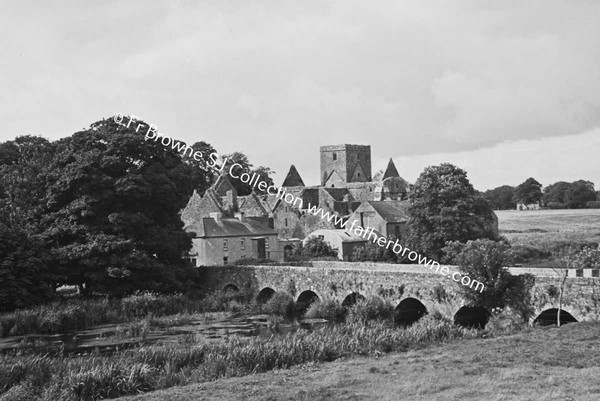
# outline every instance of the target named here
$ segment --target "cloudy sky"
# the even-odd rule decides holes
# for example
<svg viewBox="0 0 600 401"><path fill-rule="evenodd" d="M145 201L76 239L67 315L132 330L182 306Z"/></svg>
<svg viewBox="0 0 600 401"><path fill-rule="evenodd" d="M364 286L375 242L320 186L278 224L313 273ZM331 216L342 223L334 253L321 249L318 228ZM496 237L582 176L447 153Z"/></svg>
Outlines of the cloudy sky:
<svg viewBox="0 0 600 401"><path fill-rule="evenodd" d="M473 184L482 190L505 184L516 185L532 175L545 185L561 180L588 179L600 187L600 1L348 1L249 1L63 1L3 1L0 7L0 34L4 37L0 62L0 113L3 118L0 142L22 134L40 134L52 139L72 134L100 119L117 113L132 114L158 126L159 131L191 143L201 140L211 143L221 154L241 150L257 165L268 165L277 172L276 183L280 183L291 164L295 164L307 185L319 183L319 145L344 143L370 144L375 169L384 167L391 156L396 162L401 175L413 182L425 166L448 161L466 169Z"/></svg>

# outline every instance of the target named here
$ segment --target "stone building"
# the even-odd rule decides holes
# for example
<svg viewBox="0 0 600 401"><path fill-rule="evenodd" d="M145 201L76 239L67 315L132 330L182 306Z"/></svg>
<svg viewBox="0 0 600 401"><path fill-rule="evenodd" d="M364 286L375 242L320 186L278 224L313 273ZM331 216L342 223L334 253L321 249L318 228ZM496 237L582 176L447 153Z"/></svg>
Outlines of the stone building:
<svg viewBox="0 0 600 401"><path fill-rule="evenodd" d="M278 233L274 228L268 205L260 196L254 193L248 196L238 197L236 191L226 175L221 175L213 185L201 198L195 190L181 214L181 218L184 223L184 230L193 234L192 249L188 256L195 266L226 265L243 258L258 259L283 260L283 253L279 248Z"/></svg>
<svg viewBox="0 0 600 401"><path fill-rule="evenodd" d="M282 200L278 200L273 206L272 213L274 228L278 231L280 240L284 242L302 239L315 230L324 229L340 229L340 226L307 212L309 205L322 208L324 212L334 213L347 219L364 202L397 202L408 199L409 184L399 174L391 158L386 169L372 176L371 167L371 151L369 145L345 145L324 146L320 148L320 159L321 185L306 187L295 166L292 165L282 184L286 191L302 199L302 208L293 206Z"/></svg>
<svg viewBox="0 0 600 401"><path fill-rule="evenodd" d="M408 201L368 201L361 204L349 217L349 221L356 220L361 227L371 227L386 237L393 236L400 240L407 238L408 234L408 227L407 225L409 217L407 211Z"/></svg>

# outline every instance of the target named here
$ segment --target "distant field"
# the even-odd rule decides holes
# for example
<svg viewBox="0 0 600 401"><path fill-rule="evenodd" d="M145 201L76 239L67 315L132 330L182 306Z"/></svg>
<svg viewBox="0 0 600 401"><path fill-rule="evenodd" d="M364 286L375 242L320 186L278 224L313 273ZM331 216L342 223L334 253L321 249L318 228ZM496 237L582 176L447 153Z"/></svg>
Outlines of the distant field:
<svg viewBox="0 0 600 401"><path fill-rule="evenodd" d="M600 209L581 209L579 210L550 210L528 211L496 211L499 221L499 228L500 234L506 237L513 245L529 249L535 249L545 252L551 252L569 245L594 245L600 243ZM535 263L548 258L539 257L529 262Z"/></svg>

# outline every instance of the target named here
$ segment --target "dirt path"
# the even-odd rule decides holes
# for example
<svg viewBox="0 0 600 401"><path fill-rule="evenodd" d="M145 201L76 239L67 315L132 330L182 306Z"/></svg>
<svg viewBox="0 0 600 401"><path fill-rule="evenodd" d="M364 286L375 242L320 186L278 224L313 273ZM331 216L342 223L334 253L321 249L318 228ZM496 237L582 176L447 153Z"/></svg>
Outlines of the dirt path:
<svg viewBox="0 0 600 401"><path fill-rule="evenodd" d="M299 366L295 368L163 390L126 399L131 401L186 400L421 400L562 400L600 400L600 324L569 324L560 328L540 328L528 333L492 339L467 340L387 356L341 360L330 363Z"/></svg>

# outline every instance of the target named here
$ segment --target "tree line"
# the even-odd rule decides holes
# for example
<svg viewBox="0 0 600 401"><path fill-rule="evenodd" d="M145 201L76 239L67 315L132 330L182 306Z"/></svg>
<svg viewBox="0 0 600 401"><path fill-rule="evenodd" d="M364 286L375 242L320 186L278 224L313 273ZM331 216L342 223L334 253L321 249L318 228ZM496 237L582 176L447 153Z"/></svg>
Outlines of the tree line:
<svg viewBox="0 0 600 401"><path fill-rule="evenodd" d="M596 191L594 183L584 180L579 180L572 182L559 181L543 188L542 184L533 178L528 178L526 181L515 187L507 185L501 186L487 191L483 193L484 197L488 200L494 209L498 210L515 209L517 204L541 204L541 206L553 209L570 209L593 208L600 208L600 191Z"/></svg>
<svg viewBox="0 0 600 401"><path fill-rule="evenodd" d="M26 135L0 144L0 290L0 312L48 301L54 297L59 286L76 284L84 294L96 292L119 295L141 290L164 292L184 291L193 286L197 279L195 271L183 256L191 249L191 237L184 232L179 212L186 204L195 188L201 195L216 179L214 173L198 168L197 162L153 141L144 141L144 136L134 130L118 124L111 118L95 122L89 128L56 141L50 141L42 137ZM240 163L246 170L256 172L268 183L272 170L262 166L255 169L244 153L237 152L227 155L229 163ZM201 141L191 147L206 154L216 152L212 145ZM248 195L252 188L238 180L233 183L240 195Z"/></svg>

